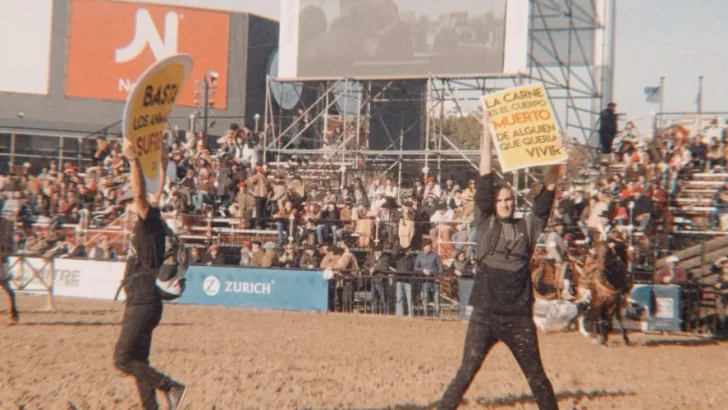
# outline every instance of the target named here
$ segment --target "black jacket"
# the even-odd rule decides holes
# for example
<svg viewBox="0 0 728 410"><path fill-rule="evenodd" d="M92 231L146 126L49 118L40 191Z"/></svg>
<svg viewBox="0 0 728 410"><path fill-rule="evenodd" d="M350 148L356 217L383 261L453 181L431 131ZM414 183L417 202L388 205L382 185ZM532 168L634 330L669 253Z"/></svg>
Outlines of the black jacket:
<svg viewBox="0 0 728 410"><path fill-rule="evenodd" d="M472 293L469 304L474 308L490 313L506 315L532 315L533 295L529 265L536 239L542 233L550 215L554 197L554 191L542 190L534 201L533 209L520 220L500 221L495 214L495 192L493 174L480 176L474 199L475 205L475 222L477 227L476 252L477 269Z"/></svg>

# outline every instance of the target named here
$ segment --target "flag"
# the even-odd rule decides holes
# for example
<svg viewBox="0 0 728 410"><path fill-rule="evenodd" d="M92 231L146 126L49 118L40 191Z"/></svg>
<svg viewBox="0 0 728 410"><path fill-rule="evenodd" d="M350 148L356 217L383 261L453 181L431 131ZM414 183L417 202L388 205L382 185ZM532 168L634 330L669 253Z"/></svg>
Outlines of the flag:
<svg viewBox="0 0 728 410"><path fill-rule="evenodd" d="M645 87L644 90L645 96L646 98L646 102L653 103L659 103L661 91L661 87L659 86L657 87Z"/></svg>

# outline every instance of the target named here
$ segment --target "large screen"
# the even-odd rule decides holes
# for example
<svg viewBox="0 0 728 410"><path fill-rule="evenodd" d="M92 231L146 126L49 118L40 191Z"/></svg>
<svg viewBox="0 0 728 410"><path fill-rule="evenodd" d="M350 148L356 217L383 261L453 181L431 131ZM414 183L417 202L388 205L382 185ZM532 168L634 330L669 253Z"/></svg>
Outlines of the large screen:
<svg viewBox="0 0 728 410"><path fill-rule="evenodd" d="M281 15L280 78L338 78L343 77L364 78L418 78L431 76L472 76L526 72L529 0L282 0Z"/></svg>

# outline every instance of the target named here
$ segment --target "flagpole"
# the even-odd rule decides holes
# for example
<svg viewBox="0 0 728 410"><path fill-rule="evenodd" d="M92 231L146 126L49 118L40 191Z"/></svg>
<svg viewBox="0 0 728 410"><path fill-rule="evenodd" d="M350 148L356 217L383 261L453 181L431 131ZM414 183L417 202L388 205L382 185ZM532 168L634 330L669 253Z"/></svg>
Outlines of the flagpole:
<svg viewBox="0 0 728 410"><path fill-rule="evenodd" d="M702 76L699 76L699 81L698 88L699 88L698 92L697 109L698 114L702 114L702 106L703 92L702 94L703 88L703 80L704 76L700 75Z"/></svg>
<svg viewBox="0 0 728 410"><path fill-rule="evenodd" d="M698 87L698 94L696 104L697 102L697 133L700 133L702 130L702 114L703 84L703 80L704 76L702 74L699 78Z"/></svg>
<svg viewBox="0 0 728 410"><path fill-rule="evenodd" d="M658 125L662 123L663 108L664 100L664 88L665 78L663 75L660 79L659 100L659 116L660 120L658 123Z"/></svg>

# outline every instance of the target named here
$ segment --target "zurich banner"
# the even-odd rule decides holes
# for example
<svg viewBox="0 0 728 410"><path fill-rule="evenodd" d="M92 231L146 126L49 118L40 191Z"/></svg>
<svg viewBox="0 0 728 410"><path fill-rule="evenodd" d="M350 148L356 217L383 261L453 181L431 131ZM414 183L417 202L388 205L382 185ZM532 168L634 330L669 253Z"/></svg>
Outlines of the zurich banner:
<svg viewBox="0 0 728 410"><path fill-rule="evenodd" d="M302 270L241 268L200 266L190 266L186 274L186 290L177 302L183 304L284 310L307 311L328 311L328 281L324 280L320 271Z"/></svg>

